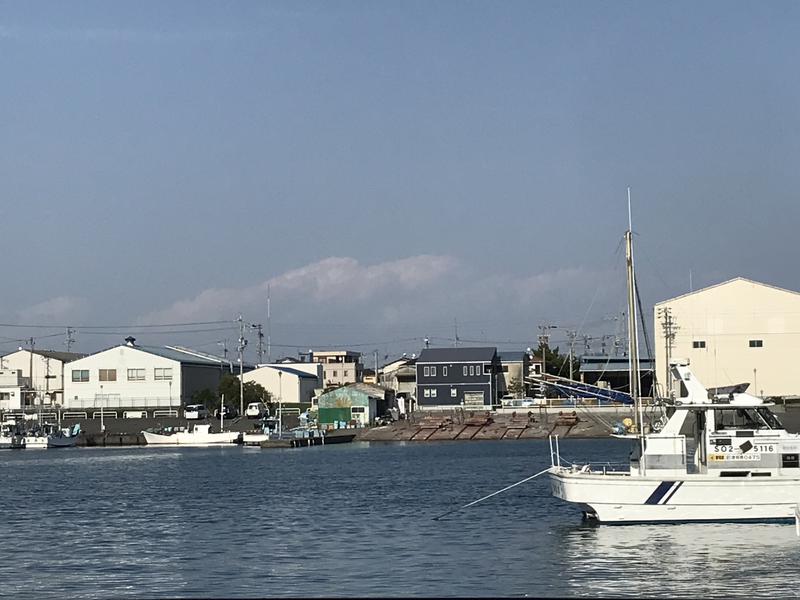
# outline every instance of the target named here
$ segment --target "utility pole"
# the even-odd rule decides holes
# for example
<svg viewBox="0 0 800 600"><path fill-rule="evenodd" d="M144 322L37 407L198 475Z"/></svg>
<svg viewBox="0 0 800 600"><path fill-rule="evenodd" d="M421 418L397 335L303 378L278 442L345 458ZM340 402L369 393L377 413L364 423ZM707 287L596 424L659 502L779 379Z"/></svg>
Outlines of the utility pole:
<svg viewBox="0 0 800 600"><path fill-rule="evenodd" d="M573 378L573 361L575 341L577 336L577 331L573 330L565 330L569 341L569 377L571 381Z"/></svg>
<svg viewBox="0 0 800 600"><path fill-rule="evenodd" d="M256 329L258 333L257 332L258 340L257 351L259 364L263 364L263 349L264 345L263 341L264 335L262 331L262 324L251 324L251 328Z"/></svg>
<svg viewBox="0 0 800 600"><path fill-rule="evenodd" d="M35 340L32 336L29 340L30 347L29 368L29 383L31 391L29 394L29 398L32 393L35 398L35 392L33 374L33 357L35 345Z"/></svg>
<svg viewBox="0 0 800 600"><path fill-rule="evenodd" d="M244 415L243 379L243 355L246 344L247 346L247 341L244 337L244 322L241 314L237 317L240 327L240 334L238 348L240 372L240 416Z"/></svg>
<svg viewBox="0 0 800 600"><path fill-rule="evenodd" d="M542 367L542 376L544 381L546 374L546 353L548 348L551 329L557 328L558 326L547 324L537 326L541 332L538 337L538 341L542 347L542 358L543 362Z"/></svg>
<svg viewBox="0 0 800 600"><path fill-rule="evenodd" d="M459 341L457 323L457 318L454 318L454 346L457 347Z"/></svg>
<svg viewBox="0 0 800 600"><path fill-rule="evenodd" d="M374 351L375 372L375 381L376 385L379 385L378 368L378 350Z"/></svg>
<svg viewBox="0 0 800 600"><path fill-rule="evenodd" d="M66 337L65 344L67 348L67 352L71 351L72 344L76 341L73 335L76 330L70 327L67 327L66 332Z"/></svg>
<svg viewBox="0 0 800 600"><path fill-rule="evenodd" d="M676 332L679 328L675 324L670 307L662 307L657 310L661 322L665 343L665 352L666 364L665 362L666 375L665 379L666 385L666 393L668 397L672 394L672 377L670 365Z"/></svg>

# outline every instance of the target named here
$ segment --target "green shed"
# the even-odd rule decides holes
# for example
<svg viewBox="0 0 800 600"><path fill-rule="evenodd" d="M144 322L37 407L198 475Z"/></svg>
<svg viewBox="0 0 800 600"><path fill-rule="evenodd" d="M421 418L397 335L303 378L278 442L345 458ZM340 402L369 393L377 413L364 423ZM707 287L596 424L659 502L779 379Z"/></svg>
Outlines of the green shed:
<svg viewBox="0 0 800 600"><path fill-rule="evenodd" d="M354 383L331 390L319 396L318 405L318 420L320 424L329 424L356 421L360 427L372 424L378 416L383 414L388 410L390 390L375 385L362 383Z"/></svg>

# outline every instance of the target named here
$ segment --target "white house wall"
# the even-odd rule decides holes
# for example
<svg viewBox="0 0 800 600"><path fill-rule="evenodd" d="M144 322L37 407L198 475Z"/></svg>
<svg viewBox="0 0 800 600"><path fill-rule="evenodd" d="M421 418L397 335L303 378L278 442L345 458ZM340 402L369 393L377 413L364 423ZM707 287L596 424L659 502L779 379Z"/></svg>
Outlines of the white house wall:
<svg viewBox="0 0 800 600"><path fill-rule="evenodd" d="M655 308L655 344L657 377L663 384L666 373L666 350L664 332L658 309L670 308L676 330L675 341L671 354L672 359L689 358L692 372L707 387L716 387L746 382L751 384L748 391L756 395L783 396L800 394L800 381L794 373L795 353L800 344L800 294L742 279L738 279L657 304ZM763 345L759 347L750 347L749 340L760 340ZM705 342L705 348L694 348L694 342Z"/></svg>
<svg viewBox="0 0 800 600"><path fill-rule="evenodd" d="M38 392L59 392L64 389L63 367L64 363L57 359L43 356L33 352L33 382L32 387ZM2 367L7 369L20 370L25 378L30 378L31 362L31 353L27 350L19 350L2 357ZM52 400L60 400L60 392ZM52 378L47 378L48 370Z"/></svg>
<svg viewBox="0 0 800 600"><path fill-rule="evenodd" d="M273 397L273 401L277 402L282 394L282 403L293 404L310 404L316 388L319 384L318 379L304 378L294 374L269 367L261 367L244 374L243 379L244 383L252 381L264 387Z"/></svg>
<svg viewBox="0 0 800 600"><path fill-rule="evenodd" d="M165 358L129 346L120 346L67 363L65 370L65 380L64 407L70 409L96 408L102 405L110 409L135 407L140 408L154 408L179 407L188 397L182 398L181 362ZM145 381L127 381L127 369L145 369ZM99 369L116 369L117 380L113 382L99 380ZM155 380L155 368L172 368L172 380ZM72 373L76 370L89 370L89 382L72 382Z"/></svg>

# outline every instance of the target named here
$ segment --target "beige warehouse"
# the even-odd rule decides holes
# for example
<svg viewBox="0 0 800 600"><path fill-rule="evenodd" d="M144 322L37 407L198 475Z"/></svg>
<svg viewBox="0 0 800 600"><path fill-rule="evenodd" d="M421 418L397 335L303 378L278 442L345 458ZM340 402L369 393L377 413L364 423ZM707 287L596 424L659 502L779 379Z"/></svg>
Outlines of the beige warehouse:
<svg viewBox="0 0 800 600"><path fill-rule="evenodd" d="M672 360L688 358L693 372L705 387L720 387L746 382L750 383L749 392L761 396L800 396L800 380L794 373L795 355L800 345L800 293L761 283L740 277L656 304L654 308L656 365L658 381L663 385L666 380L667 356L668 351ZM673 336L672 348L668 350L666 340L670 328Z"/></svg>

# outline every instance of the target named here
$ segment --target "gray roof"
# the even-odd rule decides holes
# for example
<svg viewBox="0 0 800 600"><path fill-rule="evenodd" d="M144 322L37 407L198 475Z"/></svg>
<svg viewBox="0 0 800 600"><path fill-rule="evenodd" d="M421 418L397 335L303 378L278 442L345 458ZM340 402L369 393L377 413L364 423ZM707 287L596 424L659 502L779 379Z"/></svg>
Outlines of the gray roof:
<svg viewBox="0 0 800 600"><path fill-rule="evenodd" d="M492 362L496 355L497 351L495 347L454 347L452 348L429 348L423 349L418 358L418 363L433 362L475 362L479 361L488 362Z"/></svg>
<svg viewBox="0 0 800 600"><path fill-rule="evenodd" d="M268 365L269 367L279 371L285 372L302 378L313 379L317 379L316 375L296 369L288 367L278 366L272 365Z"/></svg>
<svg viewBox="0 0 800 600"><path fill-rule="evenodd" d="M33 353L44 357L60 361L65 363L82 358L87 354L61 351L43 350L38 350L34 349Z"/></svg>
<svg viewBox="0 0 800 600"><path fill-rule="evenodd" d="M629 359L626 357L601 355L597 356L585 356L581 357L580 366L580 372L586 372L605 371L606 372L627 372L629 368ZM639 358L640 371L652 371L654 368L654 360L651 358Z"/></svg>
<svg viewBox="0 0 800 600"><path fill-rule="evenodd" d="M522 351L505 351L497 354L501 362L523 362L525 359L526 353Z"/></svg>
<svg viewBox="0 0 800 600"><path fill-rule="evenodd" d="M129 347L172 360L178 361L184 364L207 365L219 366L220 365L228 365L228 361L221 358L214 358L207 356L201 356L193 354L173 348L156 346L141 346L137 344Z"/></svg>

